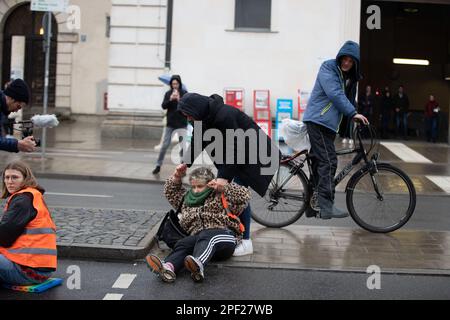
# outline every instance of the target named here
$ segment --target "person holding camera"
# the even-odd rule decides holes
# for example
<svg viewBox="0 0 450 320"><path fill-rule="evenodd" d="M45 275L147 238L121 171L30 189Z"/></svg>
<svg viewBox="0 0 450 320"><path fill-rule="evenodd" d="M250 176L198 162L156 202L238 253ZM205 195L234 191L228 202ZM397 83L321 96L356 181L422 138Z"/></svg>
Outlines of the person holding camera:
<svg viewBox="0 0 450 320"><path fill-rule="evenodd" d="M4 91L0 93L0 123L3 123L10 113L18 111L26 106L29 101L29 86L21 79L16 79L9 84ZM36 143L33 136L28 136L21 140L17 140L12 138L8 138L0 137L0 150L11 152L32 152L36 151Z"/></svg>
<svg viewBox="0 0 450 320"><path fill-rule="evenodd" d="M160 277L163 282L174 282L177 274L183 267L190 271L192 279L196 282L204 280L204 268L211 259L223 260L232 257L238 239L242 237L244 227L238 217L247 206L250 199L250 190L233 182L229 183L216 178L209 168L201 167L193 170L189 177L190 189L186 191L182 184L182 177L186 175L187 164L179 164L171 177L167 180L164 189L164 194L171 205L175 208L180 208L180 226L190 235L177 241L171 253L163 261L158 256L151 254L146 257L146 261L150 269Z"/></svg>
<svg viewBox="0 0 450 320"><path fill-rule="evenodd" d="M167 110L167 125L164 130L164 134L162 146L158 157L156 166L152 172L155 175L159 173L164 160L165 155L170 145L172 138L173 133L178 129L186 129L187 125L187 121L185 117L177 110L178 103L181 98L186 92L183 87L180 75L173 75L169 83L171 88L165 94L162 104L162 109ZM182 147L179 155L182 157ZM179 136L180 143L183 137Z"/></svg>

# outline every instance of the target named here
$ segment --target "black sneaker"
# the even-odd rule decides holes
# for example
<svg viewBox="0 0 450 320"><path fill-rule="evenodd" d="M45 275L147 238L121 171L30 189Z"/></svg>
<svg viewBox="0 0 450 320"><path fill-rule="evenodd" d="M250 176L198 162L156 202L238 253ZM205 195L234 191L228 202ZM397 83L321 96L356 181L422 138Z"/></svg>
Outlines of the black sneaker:
<svg viewBox="0 0 450 320"><path fill-rule="evenodd" d="M202 262L197 259L191 255L189 255L185 258L184 262L185 268L191 272L191 278L196 282L200 282L204 280L204 274L203 270L204 270Z"/></svg>
<svg viewBox="0 0 450 320"><path fill-rule="evenodd" d="M341 210L337 208L333 205L331 209L332 210L320 210L320 218L323 219L340 218L344 218L349 216L349 213L345 211Z"/></svg>
<svg viewBox="0 0 450 320"><path fill-rule="evenodd" d="M156 166L154 170L153 169L152 174L156 175L157 174L160 172L160 166Z"/></svg>

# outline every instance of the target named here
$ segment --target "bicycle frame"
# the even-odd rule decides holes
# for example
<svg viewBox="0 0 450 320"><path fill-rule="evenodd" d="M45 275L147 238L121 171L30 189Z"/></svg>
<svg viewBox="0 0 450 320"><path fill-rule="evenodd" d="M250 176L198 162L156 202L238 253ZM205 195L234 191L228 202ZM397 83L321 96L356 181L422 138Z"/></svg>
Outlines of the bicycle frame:
<svg viewBox="0 0 450 320"><path fill-rule="evenodd" d="M364 147L361 136L362 131L361 126L357 126L357 133L358 147L354 149L338 150L336 153L337 156L342 156L344 155L356 153L353 159L335 176L334 181L335 185L338 185L353 169L353 168L363 160L367 166L373 164L367 157L367 153ZM302 155L306 155L305 159L308 165L310 179L307 180L314 186L316 185L316 181L314 181L314 175L312 171L312 160L310 155L305 150L283 160L282 159L282 163L289 162L297 158ZM295 170L292 174L295 175L303 166L304 161L299 164L294 166ZM378 152L372 157L375 162L378 157ZM290 178L290 177L280 186L282 187Z"/></svg>

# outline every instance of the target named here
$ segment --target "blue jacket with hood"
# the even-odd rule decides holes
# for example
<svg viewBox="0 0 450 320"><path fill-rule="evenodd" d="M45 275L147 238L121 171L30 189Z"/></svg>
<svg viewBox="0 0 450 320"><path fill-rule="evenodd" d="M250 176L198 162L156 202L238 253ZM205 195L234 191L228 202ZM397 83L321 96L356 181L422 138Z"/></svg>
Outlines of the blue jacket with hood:
<svg viewBox="0 0 450 320"><path fill-rule="evenodd" d="M335 59L325 61L321 66L303 118L303 122L312 122L326 127L338 133L338 131L343 115L351 117L357 114L355 107L356 89L357 82L362 78L359 73L360 55L359 45L355 42L351 41L347 41L340 50ZM353 58L354 62L352 69L348 71L348 77L351 82L351 87L348 95L346 95L344 76L340 68L340 59L344 56L349 56Z"/></svg>

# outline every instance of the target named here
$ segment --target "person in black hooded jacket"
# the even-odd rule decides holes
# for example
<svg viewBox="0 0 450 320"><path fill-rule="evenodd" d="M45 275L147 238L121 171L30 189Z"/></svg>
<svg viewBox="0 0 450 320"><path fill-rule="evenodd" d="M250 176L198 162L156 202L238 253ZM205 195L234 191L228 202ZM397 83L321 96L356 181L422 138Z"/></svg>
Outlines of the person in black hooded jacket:
<svg viewBox="0 0 450 320"><path fill-rule="evenodd" d="M8 116L12 112L16 112L25 107L29 101L29 88L25 81L21 79L17 79L8 84L8 85L2 93L0 90L0 123L4 123ZM0 150L11 152L32 152L36 151L36 142L34 141L34 137L30 136L20 140L12 138L5 138L0 136Z"/></svg>
<svg viewBox="0 0 450 320"><path fill-rule="evenodd" d="M279 166L280 154L279 150L259 126L247 115L234 107L224 104L223 98L218 95L214 94L209 97L194 93L186 93L178 104L178 108L185 117L191 122L195 121L191 144L184 157L184 161L189 167L204 149L208 152L218 171L216 183L225 185L228 181L233 181L247 187L249 186L261 196L264 196L275 172ZM235 257L253 253L253 248L250 236L250 229L251 211L249 205L241 215L240 218L245 228L243 239L234 252ZM214 129L221 134L222 144L216 138L213 142L204 134L210 129ZM254 138L242 138L246 135ZM209 131L210 134L214 135L214 131Z"/></svg>
<svg viewBox="0 0 450 320"><path fill-rule="evenodd" d="M183 96L186 92L183 88L181 78L179 75L173 75L169 83L170 89L165 94L162 104L162 109L167 110L167 124L165 128L164 133L163 141L157 161L156 167L153 171L153 174L158 174L163 163L166 152L169 147L171 142L172 136L177 129L186 129L187 124L186 118L177 110L177 106L179 101ZM182 136L180 134L179 138L181 143ZM180 154L180 159L182 156L182 148Z"/></svg>

